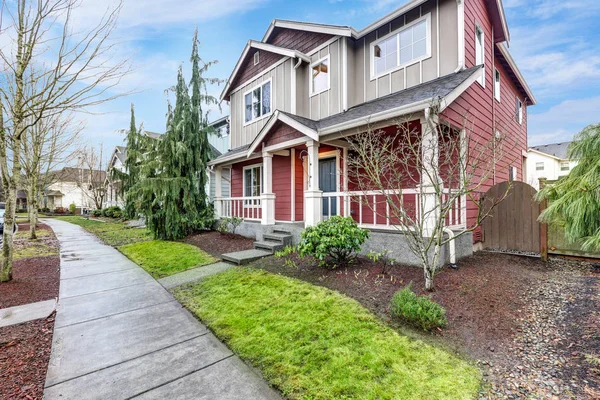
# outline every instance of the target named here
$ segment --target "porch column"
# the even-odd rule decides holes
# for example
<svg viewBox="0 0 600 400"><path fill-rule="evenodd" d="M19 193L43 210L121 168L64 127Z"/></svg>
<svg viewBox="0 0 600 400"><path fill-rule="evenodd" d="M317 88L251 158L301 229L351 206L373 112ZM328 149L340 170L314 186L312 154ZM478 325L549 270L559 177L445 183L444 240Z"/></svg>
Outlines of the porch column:
<svg viewBox="0 0 600 400"><path fill-rule="evenodd" d="M215 169L215 199L214 203L215 207L215 213L218 219L222 216L222 199L221 201L222 195L222 167L218 165Z"/></svg>
<svg viewBox="0 0 600 400"><path fill-rule="evenodd" d="M422 146L421 191L422 196L421 203L421 216L424 220L423 223L424 233L427 237L431 237L434 231L439 211L438 199L436 195L436 186L439 191L439 185L443 185L439 172L439 147L436 117L430 115L429 110L426 110L424 116L421 120Z"/></svg>
<svg viewBox="0 0 600 400"><path fill-rule="evenodd" d="M308 157L308 182L307 189L304 194L305 206L305 227L316 225L321 220L322 214L322 192L319 188L319 143L312 140L306 142Z"/></svg>
<svg viewBox="0 0 600 400"><path fill-rule="evenodd" d="M272 178L273 174L272 168L273 154L267 152L263 152L263 192L261 196L262 215L261 220L261 225L275 225L275 195L273 192Z"/></svg>

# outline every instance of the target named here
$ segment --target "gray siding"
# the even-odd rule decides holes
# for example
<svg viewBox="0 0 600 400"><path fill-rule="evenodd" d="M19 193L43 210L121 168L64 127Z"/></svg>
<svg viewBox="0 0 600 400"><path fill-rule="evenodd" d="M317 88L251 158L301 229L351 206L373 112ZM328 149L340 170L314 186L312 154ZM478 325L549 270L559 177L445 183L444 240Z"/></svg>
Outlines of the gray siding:
<svg viewBox="0 0 600 400"><path fill-rule="evenodd" d="M298 73L305 76L303 80L298 79L298 83L306 88L306 92L309 97L308 102L308 114L298 113L299 115L316 120L318 120L343 111L342 107L343 103L342 98L343 94L342 71L343 66L341 62L343 49L342 42L343 38L338 39L318 51L311 54L311 64L329 56L329 63L330 85L328 90L312 96L309 94L310 87L311 70L309 66ZM306 111L303 109L297 111Z"/></svg>

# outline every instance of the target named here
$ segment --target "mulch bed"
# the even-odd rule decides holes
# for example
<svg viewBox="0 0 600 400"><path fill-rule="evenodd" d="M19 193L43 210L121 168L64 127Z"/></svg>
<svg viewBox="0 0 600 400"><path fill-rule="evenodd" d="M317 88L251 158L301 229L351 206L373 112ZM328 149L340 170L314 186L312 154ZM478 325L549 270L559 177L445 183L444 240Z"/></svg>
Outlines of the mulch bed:
<svg viewBox="0 0 600 400"><path fill-rule="evenodd" d="M588 394L600 389L600 338L598 334L600 275L593 272L589 264L560 261L545 264L538 258L480 252L459 262L459 270L446 268L435 277L435 292L424 292L424 276L421 268L398 265L390 267L387 274L383 274L381 266L361 257L352 266L335 270L318 269L315 262L292 255L288 259L272 257L255 262L250 266L293 277L335 290L352 297L392 326L410 336L446 346L478 361L484 372L484 382L489 389L480 394L480 398L522 398L533 395L537 398L597 398ZM392 295L411 282L416 293L429 295L447 310L448 325L445 329L429 334L412 329L391 316L389 306ZM574 353L553 348L566 347L577 337L584 339L586 348L572 346ZM597 356L599 365L592 369L594 361L590 361L590 354ZM520 373L529 370L537 371L535 375ZM551 328L556 335L550 340Z"/></svg>
<svg viewBox="0 0 600 400"><path fill-rule="evenodd" d="M50 355L54 322L54 312L48 319L31 321L26 323L0 328L0 399L41 399ZM13 280L7 283L0 283L0 309L20 305L52 299L58 296L60 278L59 273L60 260L59 256L25 258L13 262ZM50 235L39 240L50 246L58 248L58 243L54 235ZM29 230L29 223L19 224L19 230L23 232ZM52 229L46 225L39 224L38 228Z"/></svg>
<svg viewBox="0 0 600 400"><path fill-rule="evenodd" d="M215 257L219 257L223 254L233 252L251 249L253 248L254 239L244 237L239 235L229 234L228 233L224 234L214 231L207 231L191 235L183 240L184 242L198 247L204 251Z"/></svg>
<svg viewBox="0 0 600 400"><path fill-rule="evenodd" d="M55 313L53 313L50 317L21 324L0 328L0 399L42 399L47 367L50 356Z"/></svg>

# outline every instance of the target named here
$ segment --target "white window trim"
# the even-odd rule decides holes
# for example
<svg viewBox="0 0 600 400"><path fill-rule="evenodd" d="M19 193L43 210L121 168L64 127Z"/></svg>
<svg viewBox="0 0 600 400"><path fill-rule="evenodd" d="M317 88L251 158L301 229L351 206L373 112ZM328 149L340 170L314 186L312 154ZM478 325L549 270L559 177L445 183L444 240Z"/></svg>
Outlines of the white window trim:
<svg viewBox="0 0 600 400"><path fill-rule="evenodd" d="M312 97L330 90L331 86L331 61L329 53L328 55L310 64L309 71L309 89L310 97ZM318 92L314 92L312 74L312 70L314 66L321 63L326 60L328 61L328 66L329 70L327 74L327 88L322 90Z"/></svg>
<svg viewBox="0 0 600 400"><path fill-rule="evenodd" d="M242 197L247 197L245 193L246 183L246 178L245 171L250 169L254 169L260 166L260 183L261 193L257 196L247 196L252 198L257 199L261 198L263 186L263 163L251 164L253 165L244 166L242 172ZM258 204L248 204L247 201L243 201L244 208L259 208L262 206ZM254 200L251 201L254 203Z"/></svg>
<svg viewBox="0 0 600 400"><path fill-rule="evenodd" d="M517 97L516 96L517 114L517 121L521 126L523 123L524 112L523 107L523 102Z"/></svg>
<svg viewBox="0 0 600 400"><path fill-rule="evenodd" d="M372 81L379 78L415 64L417 64L427 59L432 57L432 52L431 13L427 13L427 14L408 24L378 39L370 44L370 80ZM414 59L409 62L400 65L400 48L399 37L402 32L413 27L413 26L425 20L426 20L426 53L424 56ZM375 66L374 47L394 35L397 35L397 60L398 66L392 69L386 71L378 75L375 74Z"/></svg>
<svg viewBox="0 0 600 400"><path fill-rule="evenodd" d="M501 102L501 75L500 71L496 68L494 68L494 95L495 99L499 102ZM498 76L498 80L496 83L496 76Z"/></svg>
<svg viewBox="0 0 600 400"><path fill-rule="evenodd" d="M475 64L477 65L477 51L479 47L478 44L478 33L481 33L482 45L481 51L482 53L482 61L481 65L483 65L483 71L480 79L477 80L480 85L485 88L485 61L486 57L485 50L486 49L485 42L485 33L479 24L476 24L475 29Z"/></svg>
<svg viewBox="0 0 600 400"><path fill-rule="evenodd" d="M544 171L545 169L545 164L542 160L542 162L536 162L535 167L537 172L538 171ZM538 164L542 164L541 167L543 168L539 169L538 168Z"/></svg>
<svg viewBox="0 0 600 400"><path fill-rule="evenodd" d="M251 124L259 121L270 116L274 112L273 101L273 93L274 87L272 81L272 76L270 78L254 86L250 89L244 92L241 99L242 107L242 118L244 122L243 127L245 127ZM253 92L256 88L261 87L261 102L262 100L262 86L269 82L271 83L270 100L270 112L266 114L261 115L261 116L246 122L245 119L245 98L247 94Z"/></svg>

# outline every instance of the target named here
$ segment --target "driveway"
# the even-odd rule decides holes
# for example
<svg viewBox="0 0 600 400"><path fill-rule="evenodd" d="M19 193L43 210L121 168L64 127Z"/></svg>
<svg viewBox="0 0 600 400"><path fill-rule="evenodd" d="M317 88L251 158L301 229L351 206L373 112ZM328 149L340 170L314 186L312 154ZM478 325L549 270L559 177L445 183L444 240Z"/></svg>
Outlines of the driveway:
<svg viewBox="0 0 600 400"><path fill-rule="evenodd" d="M52 227L60 243L61 275L59 298L50 360L43 397L48 400L85 399L280 399L279 395L274 391L173 298L171 294L141 268L120 253L80 227L66 222L48 219L43 222Z"/></svg>

